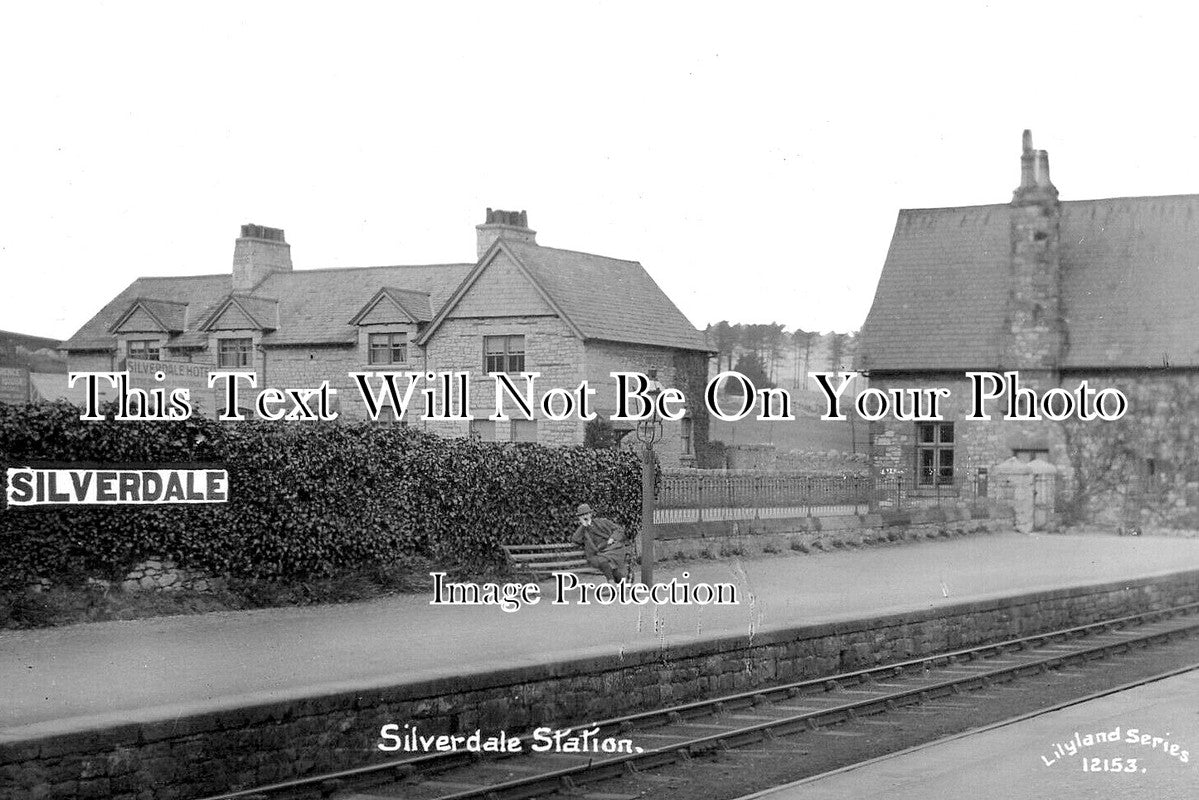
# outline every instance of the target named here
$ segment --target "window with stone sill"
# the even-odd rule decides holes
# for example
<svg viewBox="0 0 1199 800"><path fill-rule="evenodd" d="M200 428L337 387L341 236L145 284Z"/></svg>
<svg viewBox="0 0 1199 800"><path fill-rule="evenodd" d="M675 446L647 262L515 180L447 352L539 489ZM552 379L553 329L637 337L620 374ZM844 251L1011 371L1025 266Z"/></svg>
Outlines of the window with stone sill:
<svg viewBox="0 0 1199 800"><path fill-rule="evenodd" d="M251 366L252 362L253 342L252 338L231 338L218 340L217 351L219 367L244 367Z"/></svg>
<svg viewBox="0 0 1199 800"><path fill-rule="evenodd" d="M126 352L127 358L133 359L150 360L160 360L160 345L158 340L152 339L145 340L127 340L126 345Z"/></svg>
<svg viewBox="0 0 1199 800"><path fill-rule="evenodd" d="M407 333L374 333L368 334L368 363L372 365L395 365L408 363L408 344Z"/></svg>
<svg viewBox="0 0 1199 800"><path fill-rule="evenodd" d="M953 423L942 422L916 424L917 485L929 487L934 486L952 486L954 482L954 432Z"/></svg>
<svg viewBox="0 0 1199 800"><path fill-rule="evenodd" d="M519 373L525 371L525 335L504 335L500 336L483 336L484 364L484 373Z"/></svg>

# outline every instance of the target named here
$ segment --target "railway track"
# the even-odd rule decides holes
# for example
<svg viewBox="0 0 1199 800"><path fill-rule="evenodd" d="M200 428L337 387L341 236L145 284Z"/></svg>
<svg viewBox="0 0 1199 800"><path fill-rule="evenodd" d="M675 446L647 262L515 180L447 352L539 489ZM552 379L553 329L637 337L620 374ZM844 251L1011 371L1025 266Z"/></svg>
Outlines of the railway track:
<svg viewBox="0 0 1199 800"><path fill-rule="evenodd" d="M529 798L562 792L573 793L586 784L651 770L703 754L767 742L790 733L820 731L990 687L1140 648L1146 648L1199 632L1199 602L911 660L604 720L574 728L575 734L588 730L593 740L630 740L640 752L600 753L534 753L484 758L469 752L432 753L376 765L229 793L205 800L256 800L328 797L337 800L447 800Z"/></svg>

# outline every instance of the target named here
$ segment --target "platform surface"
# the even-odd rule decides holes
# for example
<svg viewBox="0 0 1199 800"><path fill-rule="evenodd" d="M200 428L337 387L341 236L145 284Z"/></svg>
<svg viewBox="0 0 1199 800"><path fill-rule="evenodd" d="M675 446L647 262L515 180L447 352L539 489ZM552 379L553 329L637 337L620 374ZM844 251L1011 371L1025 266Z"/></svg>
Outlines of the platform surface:
<svg viewBox="0 0 1199 800"><path fill-rule="evenodd" d="M1199 794L1199 670L1176 676L1018 722L916 749L825 777L750 796L756 800L923 800L933 798L1053 798L1057 800L1079 800L1095 798L1156 798L1160 800L1190 800ZM1115 742L1097 742L1100 732Z"/></svg>
<svg viewBox="0 0 1199 800"><path fill-rule="evenodd" d="M557 606L549 604L550 585L542 582L547 598L510 614L497 607L431 606L430 595L408 595L346 605L257 610L86 624L52 629L0 632L0 741L189 713L335 690L400 684L424 678L443 677L684 642L725 634L751 636L771 629L941 607L966 601L1195 569L1199 569L1199 539L999 534L808 555L784 554L765 559L705 561L659 568L654 581L679 580L735 583L742 599L738 606Z"/></svg>

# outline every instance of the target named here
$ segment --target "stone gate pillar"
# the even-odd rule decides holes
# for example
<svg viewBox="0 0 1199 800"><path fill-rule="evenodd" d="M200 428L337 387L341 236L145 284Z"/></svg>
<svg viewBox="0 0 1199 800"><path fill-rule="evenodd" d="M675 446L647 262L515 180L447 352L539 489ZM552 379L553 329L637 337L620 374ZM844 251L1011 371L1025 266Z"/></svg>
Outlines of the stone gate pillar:
<svg viewBox="0 0 1199 800"><path fill-rule="evenodd" d="M1014 510L1016 530L1025 533L1031 532L1035 526L1033 473L1028 463L1014 456L996 465L991 471L995 488L994 495L999 502L1011 506Z"/></svg>

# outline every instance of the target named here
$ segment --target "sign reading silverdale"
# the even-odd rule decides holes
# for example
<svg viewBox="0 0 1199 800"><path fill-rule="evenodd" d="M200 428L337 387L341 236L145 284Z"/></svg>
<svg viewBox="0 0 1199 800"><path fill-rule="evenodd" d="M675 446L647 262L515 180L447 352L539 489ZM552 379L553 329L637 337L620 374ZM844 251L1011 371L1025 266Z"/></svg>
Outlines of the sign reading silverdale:
<svg viewBox="0 0 1199 800"><path fill-rule="evenodd" d="M9 506L60 505L150 504L165 503L222 503L227 501L229 481L227 471L214 469L96 469L62 468L44 469L27 467L7 469L8 486L6 498Z"/></svg>
<svg viewBox="0 0 1199 800"><path fill-rule="evenodd" d="M1084 380L1072 391L1057 386L1041 392L1020 383L1019 372L964 372L971 389L970 412L964 419L987 420L1002 407L1004 420L1118 420L1129 410L1126 396L1115 387L1093 388ZM472 393L475 389L470 372L424 372L379 371L348 373L372 422L384 417L400 421L419 416L426 420L467 421L474 419ZM245 408L261 420L337 420L332 400L338 392L327 379L314 388L259 388L255 372L215 370L208 373L206 384L223 402L219 420L246 420ZM489 420L508 421L510 412L520 418L591 421L599 416L590 408L597 391L584 380L572 388L538 386L539 372L522 372L516 375L488 373L495 400ZM118 392L116 420L179 420L189 418L195 410L188 387L141 388L130 384L129 372L72 372L69 385L84 380L88 398L82 420L105 420L99 409L99 383L104 380ZM758 389L746 375L727 370L709 380L702 397L708 413L723 421L739 421L758 411L756 420L794 420L789 392L779 388ZM687 416L687 396L678 388L661 388L640 372L611 372L615 382L614 412L607 417L610 421L639 422L655 415L674 422ZM941 421L940 402L952 395L945 387L889 389L870 387L852 395L852 408L863 420ZM842 402L859 373L810 372L828 402L824 420L846 420ZM722 388L736 384L735 401L721 401Z"/></svg>

